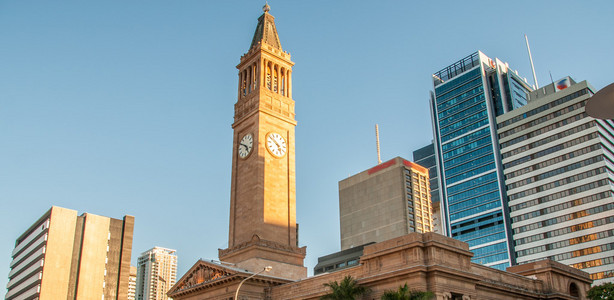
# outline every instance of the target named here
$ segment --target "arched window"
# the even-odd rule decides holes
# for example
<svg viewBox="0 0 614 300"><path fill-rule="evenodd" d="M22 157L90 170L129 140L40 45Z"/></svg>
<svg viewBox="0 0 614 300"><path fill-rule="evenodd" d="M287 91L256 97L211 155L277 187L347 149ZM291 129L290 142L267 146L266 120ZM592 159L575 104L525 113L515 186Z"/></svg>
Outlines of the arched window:
<svg viewBox="0 0 614 300"><path fill-rule="evenodd" d="M266 70L266 86L270 91L272 87L271 88L272 81L271 83L272 78L271 73L271 67L269 63L267 63Z"/></svg>
<svg viewBox="0 0 614 300"><path fill-rule="evenodd" d="M569 286L569 294L573 297L580 297L579 290L578 286L574 283L572 281Z"/></svg>

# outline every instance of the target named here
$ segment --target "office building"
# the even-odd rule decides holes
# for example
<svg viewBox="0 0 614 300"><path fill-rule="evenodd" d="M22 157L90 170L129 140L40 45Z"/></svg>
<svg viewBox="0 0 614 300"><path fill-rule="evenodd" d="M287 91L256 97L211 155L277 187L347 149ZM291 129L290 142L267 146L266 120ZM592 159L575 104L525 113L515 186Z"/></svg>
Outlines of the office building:
<svg viewBox="0 0 614 300"><path fill-rule="evenodd" d="M442 219L440 207L439 177L438 174L437 162L435 150L435 145L432 143L417 150L413 151L413 160L415 163L428 169L430 180L429 179L431 193L432 211L433 226L432 231L433 232L445 235L444 227L442 227Z"/></svg>
<svg viewBox="0 0 614 300"><path fill-rule="evenodd" d="M12 253L12 260L5 300L33 299L126 299L128 290L134 217L126 216L121 220L85 213L78 217L77 211L53 206L16 240L15 247Z"/></svg>
<svg viewBox="0 0 614 300"><path fill-rule="evenodd" d="M431 206L428 169L399 157L397 157L367 170L347 178L339 182L339 196L341 251L371 242L379 242L413 232L432 232Z"/></svg>
<svg viewBox="0 0 614 300"><path fill-rule="evenodd" d="M373 242L362 245L337 252L320 257L318 257L318 262L314 268L314 275L318 275L324 273L328 273L337 271L341 270L358 265L363 252L364 247L371 244L375 244Z"/></svg>
<svg viewBox="0 0 614 300"><path fill-rule="evenodd" d="M513 264L513 252L509 220L506 207L501 165L496 136L496 116L513 110L526 104L530 88L528 84L499 59L492 59L478 51L433 74L434 90L431 94L431 104L435 149L439 171L439 181L442 221L446 235L468 243L474 254L472 261L503 270Z"/></svg>
<svg viewBox="0 0 614 300"><path fill-rule="evenodd" d="M576 83L568 77L531 93L529 103L521 108L497 117L499 139L510 210L517 263L522 264L549 258L588 272L596 284L614 280L614 123L610 120L597 120L587 116L585 109L586 100L594 93L594 88L585 81Z"/></svg>
<svg viewBox="0 0 614 300"><path fill-rule="evenodd" d="M130 269L129 281L128 288L127 296L127 300L135 300L136 298L136 285L137 269L135 266L131 266Z"/></svg>
<svg viewBox="0 0 614 300"><path fill-rule="evenodd" d="M177 277L177 259L176 250L158 247L155 247L143 253L138 257L137 265L136 294L136 300L164 300L168 299L167 293L172 286L176 283Z"/></svg>

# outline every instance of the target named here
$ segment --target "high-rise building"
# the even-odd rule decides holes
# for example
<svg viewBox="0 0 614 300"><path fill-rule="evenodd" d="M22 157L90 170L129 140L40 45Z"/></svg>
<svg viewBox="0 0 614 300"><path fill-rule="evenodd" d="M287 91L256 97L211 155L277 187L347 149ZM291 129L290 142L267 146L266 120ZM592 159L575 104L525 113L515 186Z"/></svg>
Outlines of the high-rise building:
<svg viewBox="0 0 614 300"><path fill-rule="evenodd" d="M588 272L596 284L614 279L614 152L614 122L610 120L597 120L587 116L585 106L587 99L593 94L594 88L585 81L576 83L568 77L560 81L561 85L552 84L531 93L529 104L521 108L497 117L499 139L510 210L517 263L522 264L549 258Z"/></svg>
<svg viewBox="0 0 614 300"><path fill-rule="evenodd" d="M169 299L167 293L172 286L176 283L177 277L177 259L176 250L159 247L155 247L143 253L138 257L137 263L136 296L136 300L164 300Z"/></svg>
<svg viewBox="0 0 614 300"><path fill-rule="evenodd" d="M442 219L440 207L440 202L439 179L435 149L435 145L432 143L417 150L413 151L413 160L415 163L428 169L430 178L429 181L431 193L432 213L433 225L432 232L440 234L445 234L442 225Z"/></svg>
<svg viewBox="0 0 614 300"><path fill-rule="evenodd" d="M136 298L136 285L137 269L135 266L131 266L130 269L129 281L128 288L127 296L127 300L135 300Z"/></svg>
<svg viewBox="0 0 614 300"><path fill-rule="evenodd" d="M33 299L126 299L128 290L134 217L126 216L121 220L85 213L78 217L77 211L53 206L16 240L15 247L12 253L12 260L5 300Z"/></svg>
<svg viewBox="0 0 614 300"><path fill-rule="evenodd" d="M472 261L503 270L514 262L509 218L504 199L506 199L496 133L496 116L513 110L526 104L530 88L528 84L499 59L492 59L478 51L433 74L434 90L431 94L431 104L435 149L439 171L440 205L444 234L468 243L474 255Z"/></svg>
<svg viewBox="0 0 614 300"><path fill-rule="evenodd" d="M430 232L432 228L431 204L429 184L429 174L428 169L399 157L388 161L345 179L339 182L339 198L341 250L343 250L373 242L380 242L413 232Z"/></svg>

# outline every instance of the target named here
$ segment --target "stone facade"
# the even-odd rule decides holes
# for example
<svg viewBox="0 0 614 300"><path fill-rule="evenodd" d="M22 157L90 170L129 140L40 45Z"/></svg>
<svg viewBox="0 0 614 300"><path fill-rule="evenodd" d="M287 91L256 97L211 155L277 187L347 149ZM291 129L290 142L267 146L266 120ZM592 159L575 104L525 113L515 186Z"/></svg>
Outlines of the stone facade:
<svg viewBox="0 0 614 300"><path fill-rule="evenodd" d="M509 268L507 272L483 266L471 262L472 255L466 243L434 233L413 233L401 237L366 246L358 266L331 273L327 273L297 281L284 280L274 277L259 275L242 285L239 299L268 299L273 300L302 299L315 300L328 293L329 289L323 284L334 281L340 282L345 276L352 276L359 284L369 288L371 292L358 299L379 299L385 291L394 290L407 283L410 289L433 292L438 300L501 299L586 299L586 293L592 282L587 273L553 261L546 260ZM183 277L169 294L174 300L195 299L231 299L240 281L252 274L244 270L209 262L201 261ZM199 268L217 269L221 275L194 280Z"/></svg>

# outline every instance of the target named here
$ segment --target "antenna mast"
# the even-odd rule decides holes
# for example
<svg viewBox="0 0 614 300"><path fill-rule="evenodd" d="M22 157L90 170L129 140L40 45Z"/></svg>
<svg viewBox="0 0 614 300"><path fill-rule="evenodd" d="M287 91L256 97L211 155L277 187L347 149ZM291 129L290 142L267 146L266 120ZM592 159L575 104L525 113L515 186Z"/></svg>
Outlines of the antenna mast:
<svg viewBox="0 0 614 300"><path fill-rule="evenodd" d="M378 164L380 164L382 163L380 153L380 148L379 135L378 124L375 125L376 139L377 152L378 160Z"/></svg>
<svg viewBox="0 0 614 300"><path fill-rule="evenodd" d="M525 35L525 39L528 52L531 66L532 70L535 87L536 90L539 86L537 80L535 71L532 57L529 45L528 39L526 33Z"/></svg>

